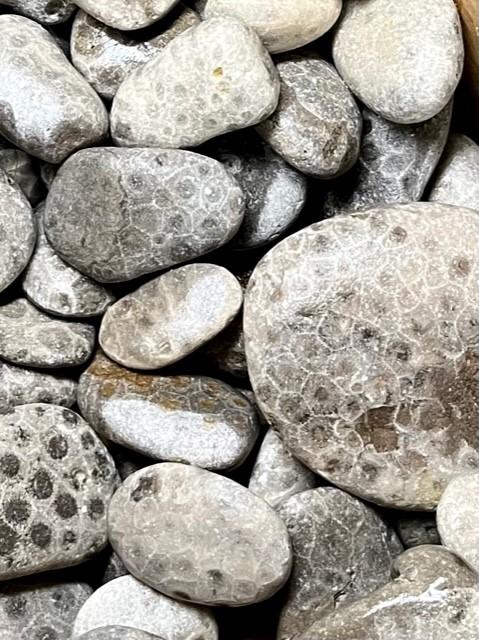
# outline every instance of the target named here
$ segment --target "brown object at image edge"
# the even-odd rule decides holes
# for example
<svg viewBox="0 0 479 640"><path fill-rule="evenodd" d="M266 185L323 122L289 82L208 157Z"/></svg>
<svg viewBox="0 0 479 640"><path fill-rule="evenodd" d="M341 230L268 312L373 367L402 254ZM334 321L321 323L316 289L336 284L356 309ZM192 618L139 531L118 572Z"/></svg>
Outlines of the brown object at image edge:
<svg viewBox="0 0 479 640"><path fill-rule="evenodd" d="M473 102L473 106L471 122L472 127L477 138L479 134L479 120L474 116L479 108L479 0L455 0L458 10L460 14L464 37L465 47L465 62L464 79L471 98Z"/></svg>

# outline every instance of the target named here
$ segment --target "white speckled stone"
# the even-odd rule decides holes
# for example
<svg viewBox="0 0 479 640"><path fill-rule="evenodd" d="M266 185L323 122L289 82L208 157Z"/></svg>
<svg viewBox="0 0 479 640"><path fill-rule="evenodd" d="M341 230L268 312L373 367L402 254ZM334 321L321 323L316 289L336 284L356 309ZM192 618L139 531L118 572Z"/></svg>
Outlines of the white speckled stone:
<svg viewBox="0 0 479 640"><path fill-rule="evenodd" d="M0 5L10 8L32 19L47 25L58 24L66 21L72 14L75 10L75 5L69 0L0 0Z"/></svg>
<svg viewBox="0 0 479 640"><path fill-rule="evenodd" d="M95 629L82 635L78 640L159 640L159 636L154 636L146 632L134 628L114 625Z"/></svg>
<svg viewBox="0 0 479 640"><path fill-rule="evenodd" d="M120 30L134 30L149 26L160 19L170 10L174 7L178 0L109 0L105 1L93 0L75 0L76 5L97 19L105 24Z"/></svg>

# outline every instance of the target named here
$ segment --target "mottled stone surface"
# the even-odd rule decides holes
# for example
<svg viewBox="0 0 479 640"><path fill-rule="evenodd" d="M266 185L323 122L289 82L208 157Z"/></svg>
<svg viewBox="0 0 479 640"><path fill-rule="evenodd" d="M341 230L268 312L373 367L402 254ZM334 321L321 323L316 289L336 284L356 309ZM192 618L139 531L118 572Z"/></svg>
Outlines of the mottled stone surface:
<svg viewBox="0 0 479 640"><path fill-rule="evenodd" d="M236 482L200 468L174 463L162 463L142 470L129 477L115 494L110 504L109 515L109 536L112 545L132 574L161 592L181 600L187 600L204 604L227 605L246 605L269 598L284 585L289 575L291 567L291 549L286 528L274 511L263 501Z"/></svg>
<svg viewBox="0 0 479 640"><path fill-rule="evenodd" d="M400 514L396 522L399 537L406 548L411 548L417 546L428 544L440 544L439 534L437 529L435 514L427 513L420 513L414 512Z"/></svg>
<svg viewBox="0 0 479 640"><path fill-rule="evenodd" d="M71 16L75 9L75 5L68 0L0 0L0 5L5 6L18 12L32 19L47 25L56 24L64 22Z"/></svg>
<svg viewBox="0 0 479 640"><path fill-rule="evenodd" d="M113 461L95 433L79 415L66 408L44 404L28 404L13 409L10 413L0 416L0 474L2 487L0 513L0 581L78 564L104 547L107 541L106 508L117 483L117 477Z"/></svg>
<svg viewBox="0 0 479 640"><path fill-rule="evenodd" d="M178 361L194 351L225 328L239 311L243 298L241 286L235 277L224 268L213 264L196 263L174 269L152 280L135 291L121 299L109 308L103 318L99 336L101 347L110 358L125 366L145 370L160 368Z"/></svg>
<svg viewBox="0 0 479 640"><path fill-rule="evenodd" d="M78 640L154 640L158 640L158 636L154 636L146 632L131 628L122 626L109 626L107 627L99 628L82 635Z"/></svg>
<svg viewBox="0 0 479 640"><path fill-rule="evenodd" d="M325 179L333 178L347 171L356 162L359 152L361 129L361 115L352 95L331 64L315 56L288 55L281 58L277 65L281 83L281 95L277 109L272 116L257 127L257 131L283 158L303 173Z"/></svg>
<svg viewBox="0 0 479 640"><path fill-rule="evenodd" d="M85 150L76 154L63 165L55 177L48 196L44 220L46 234L54 249L71 265L100 282L113 282L129 280L197 257L217 248L231 239L241 223L243 216L243 197L239 186L216 160L189 151L171 150L98 148ZM81 200L77 196L78 190L83 194Z"/></svg>
<svg viewBox="0 0 479 640"><path fill-rule="evenodd" d="M78 640L86 632L111 625L131 627L168 640L217 640L217 626L212 614L204 609L168 598L130 576L124 576L112 581L95 591L79 612L74 625L72 640Z"/></svg>
<svg viewBox="0 0 479 640"><path fill-rule="evenodd" d="M287 238L268 253L257 266L249 282L245 303L244 324L249 373L259 405L269 423L281 432L286 447L306 465L349 492L385 506L426 511L434 509L452 475L479 467L478 416L479 357L477 335L479 304L478 257L479 216L470 210L427 202L378 208L317 223Z"/></svg>
<svg viewBox="0 0 479 640"><path fill-rule="evenodd" d="M12 179L16 182L26 197L32 205L38 204L43 194L41 180L30 156L21 150L12 148L1 148L0 144L0 168Z"/></svg>
<svg viewBox="0 0 479 640"><path fill-rule="evenodd" d="M464 53L459 17L453 0L400 0L349 0L345 5L334 37L333 52L335 66L352 91L370 108L389 120L400 123L418 123L433 117L449 102L461 77Z"/></svg>
<svg viewBox="0 0 479 640"><path fill-rule="evenodd" d="M11 302L0 304L0 357L12 363L27 366L50 368L73 366L82 364L88 360L93 351L95 339L95 329L87 324L55 319L40 311L25 299L19 298Z"/></svg>
<svg viewBox="0 0 479 640"><path fill-rule="evenodd" d="M0 133L30 154L52 163L59 163L77 149L97 143L106 135L108 128L108 114L101 100L87 82L72 66L51 35L43 27L24 17L3 14L0 18L0 37L3 44L4 53L0 70L0 100L1 106Z"/></svg>
<svg viewBox="0 0 479 640"><path fill-rule="evenodd" d="M479 574L479 471L458 475L451 480L440 499L437 511L437 523L442 544L451 550Z"/></svg>
<svg viewBox="0 0 479 640"><path fill-rule="evenodd" d="M298 493L303 492L316 486L317 482L314 473L293 457L286 449L280 437L271 427L267 432L260 447L252 472L248 487L250 491L264 500L274 508L278 507L284 500Z"/></svg>
<svg viewBox="0 0 479 640"><path fill-rule="evenodd" d="M86 12L105 24L120 30L136 30L150 25L157 21L161 18L174 7L178 0L108 0L108 2L98 2L98 0L75 0L75 3Z"/></svg>
<svg viewBox="0 0 479 640"><path fill-rule="evenodd" d="M119 88L114 100L111 113L111 126L113 139L120 146L138 146L174 148L195 146L224 133L254 125L270 115L277 106L280 88L279 80L274 65L254 30L231 18L212 18L179 35L148 63L131 73Z"/></svg>

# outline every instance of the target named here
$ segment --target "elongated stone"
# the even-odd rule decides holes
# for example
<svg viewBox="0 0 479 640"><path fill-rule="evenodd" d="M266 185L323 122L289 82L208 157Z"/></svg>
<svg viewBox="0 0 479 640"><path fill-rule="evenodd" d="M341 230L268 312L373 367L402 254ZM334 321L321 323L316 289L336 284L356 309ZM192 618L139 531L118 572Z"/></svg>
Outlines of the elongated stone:
<svg viewBox="0 0 479 640"><path fill-rule="evenodd" d="M149 26L161 18L174 7L178 0L110 0L106 3L99 2L96 0L75 0L75 3L86 12L105 24L120 30L134 30Z"/></svg>
<svg viewBox="0 0 479 640"><path fill-rule="evenodd" d="M435 514L427 513L422 514L417 512L409 513L405 512L399 516L396 522L399 536L402 542L406 548L410 548L422 545L427 545L440 544L440 539L436 524L436 519Z"/></svg>
<svg viewBox="0 0 479 640"><path fill-rule="evenodd" d="M16 182L32 206L39 203L44 193L41 180L30 156L21 150L12 148L0 148L0 168L12 179Z"/></svg>
<svg viewBox="0 0 479 640"><path fill-rule="evenodd" d="M0 121L0 133L28 153L48 162L59 163L79 148L96 144L106 135L108 128L108 114L99 97L81 75L75 70L50 34L43 27L24 17L3 14L0 18L0 36L4 49L0 74L0 101L2 105L2 117Z"/></svg>
<svg viewBox="0 0 479 640"><path fill-rule="evenodd" d="M196 146L218 135L254 125L270 115L277 106L280 87L275 67L254 30L231 18L211 18L179 35L148 63L131 73L120 86L113 102L111 114L111 127L113 139L119 146L179 148Z"/></svg>
<svg viewBox="0 0 479 640"><path fill-rule="evenodd" d="M82 635L78 640L158 640L158 636L154 636L146 632L131 628L114 625L116 626L111 626L95 629Z"/></svg>
<svg viewBox="0 0 479 640"><path fill-rule="evenodd" d="M47 25L56 24L64 22L70 17L75 10L75 5L69 0L0 0L0 5L10 8L32 19Z"/></svg>
<svg viewBox="0 0 479 640"><path fill-rule="evenodd" d="M221 246L234 236L243 218L243 198L240 188L218 161L189 151L169 150L97 148L81 151L68 160L57 173L49 192L44 219L46 237L60 257L80 271L100 282L126 281L195 258ZM77 196L78 190L83 194L81 200Z"/></svg>

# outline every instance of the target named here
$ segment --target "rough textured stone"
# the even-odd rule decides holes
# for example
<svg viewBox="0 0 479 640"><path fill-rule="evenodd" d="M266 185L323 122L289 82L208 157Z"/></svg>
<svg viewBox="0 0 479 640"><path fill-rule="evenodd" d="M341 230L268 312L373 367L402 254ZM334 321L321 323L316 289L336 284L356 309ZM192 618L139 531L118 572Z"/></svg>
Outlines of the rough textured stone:
<svg viewBox="0 0 479 640"><path fill-rule="evenodd" d="M152 146L174 148L195 146L221 134L254 125L270 115L277 106L280 87L275 67L254 30L231 18L214 18L203 22L179 35L148 63L131 73L121 85L114 99L111 114L112 139L120 146Z"/></svg>
<svg viewBox="0 0 479 640"><path fill-rule="evenodd" d="M178 0L108 0L108 2L98 2L98 0L75 0L75 3L86 12L105 24L120 30L136 30L150 25L157 21L161 18L174 7Z"/></svg>
<svg viewBox="0 0 479 640"><path fill-rule="evenodd" d="M426 511L434 509L452 475L479 467L478 414L479 356L477 335L479 305L478 256L479 216L471 210L432 203L417 203L380 208L319 222L285 239L263 258L250 279L245 302L244 323L249 373L260 407L269 423L281 433L288 450L305 464L349 492L385 506Z"/></svg>
<svg viewBox="0 0 479 640"><path fill-rule="evenodd" d="M125 366L144 370L160 368L178 361L198 348L225 328L238 312L242 304L243 295L241 287L236 278L224 268L213 264L197 263L174 269L152 280L110 307L103 318L99 336L101 347L110 358Z"/></svg>
<svg viewBox="0 0 479 640"><path fill-rule="evenodd" d="M27 366L50 368L73 366L82 364L90 358L94 347L95 339L95 329L87 324L69 322L52 318L39 310L25 299L19 298L11 302L0 304L0 357L12 363Z"/></svg>
<svg viewBox="0 0 479 640"><path fill-rule="evenodd" d="M10 413L0 416L0 475L3 489L0 510L0 581L77 564L99 551L107 543L106 508L117 483L117 477L113 461L95 433L79 415L66 408L44 404L28 404L13 409Z"/></svg>
<svg viewBox="0 0 479 640"><path fill-rule="evenodd" d="M97 148L85 150L76 154L61 167L50 189L44 218L46 235L53 247L63 259L84 273L101 282L113 282L129 280L197 257L217 248L231 239L241 223L243 216L243 197L240 189L219 162L189 151L169 150ZM76 195L79 191L83 194L81 200Z"/></svg>
<svg viewBox="0 0 479 640"><path fill-rule="evenodd" d="M282 57L276 66L281 80L281 94L278 107L274 114L257 127L257 131L283 158L303 173L325 179L335 177L347 171L356 162L359 152L361 129L361 115L353 97L333 66L316 56L307 56L292 55Z"/></svg>
<svg viewBox="0 0 479 640"><path fill-rule="evenodd" d="M413 513L405 513L400 515L397 520L397 528L400 539L406 548L410 548L427 544L431 545L436 544L440 544L439 534L437 530L435 514L427 513L423 514L415 512Z"/></svg>
<svg viewBox="0 0 479 640"><path fill-rule="evenodd" d="M71 65L51 35L43 27L24 17L3 14L0 18L0 37L2 41L4 52L0 69L0 102L2 106L0 124L0 133L27 152L48 162L59 163L77 149L97 143L106 135L108 128L108 114L101 100L87 82Z"/></svg>
<svg viewBox="0 0 479 640"><path fill-rule="evenodd" d="M64 22L71 16L75 9L75 5L68 0L0 0L0 5L10 8L32 19L47 25L56 24Z"/></svg>
<svg viewBox="0 0 479 640"><path fill-rule="evenodd" d="M154 640L158 640L158 636L154 636L146 632L131 628L120 626L109 626L107 627L99 628L82 635L78 640Z"/></svg>
<svg viewBox="0 0 479 640"><path fill-rule="evenodd" d="M142 470L129 477L115 494L110 504L109 515L109 534L111 543L131 573L156 589L177 599L216 605L245 605L267 599L280 589L288 578L291 567L291 550L286 528L274 511L263 501L232 480L199 468L175 463L161 463Z"/></svg>
<svg viewBox="0 0 479 640"><path fill-rule="evenodd" d="M471 473L458 475L451 480L440 499L437 511L437 523L442 543L457 555L479 574L479 471Z"/></svg>
<svg viewBox="0 0 479 640"><path fill-rule="evenodd" d="M86 632L111 625L128 626L168 640L217 640L217 626L212 614L204 609L168 598L130 576L124 576L112 581L95 591L79 612L74 625L72 640L78 640Z"/></svg>
<svg viewBox="0 0 479 640"><path fill-rule="evenodd" d="M0 144L0 168L12 179L16 182L26 197L32 205L38 204L43 195L41 180L34 165L31 157L21 150L7 147L2 148Z"/></svg>
<svg viewBox="0 0 479 640"><path fill-rule="evenodd" d="M336 31L333 46L333 55L336 68L350 88L367 106L389 120L400 123L417 123L431 118L444 108L453 95L462 73L464 53L459 17L453 0L400 0L350 0L346 3Z"/></svg>
<svg viewBox="0 0 479 640"><path fill-rule="evenodd" d="M274 0L267 2L263 0L208 0L205 9L205 17L224 16L233 16L254 28L269 51L273 53L283 52L303 46L320 37L332 27L340 15L342 4L342 0L278 0Z"/></svg>

